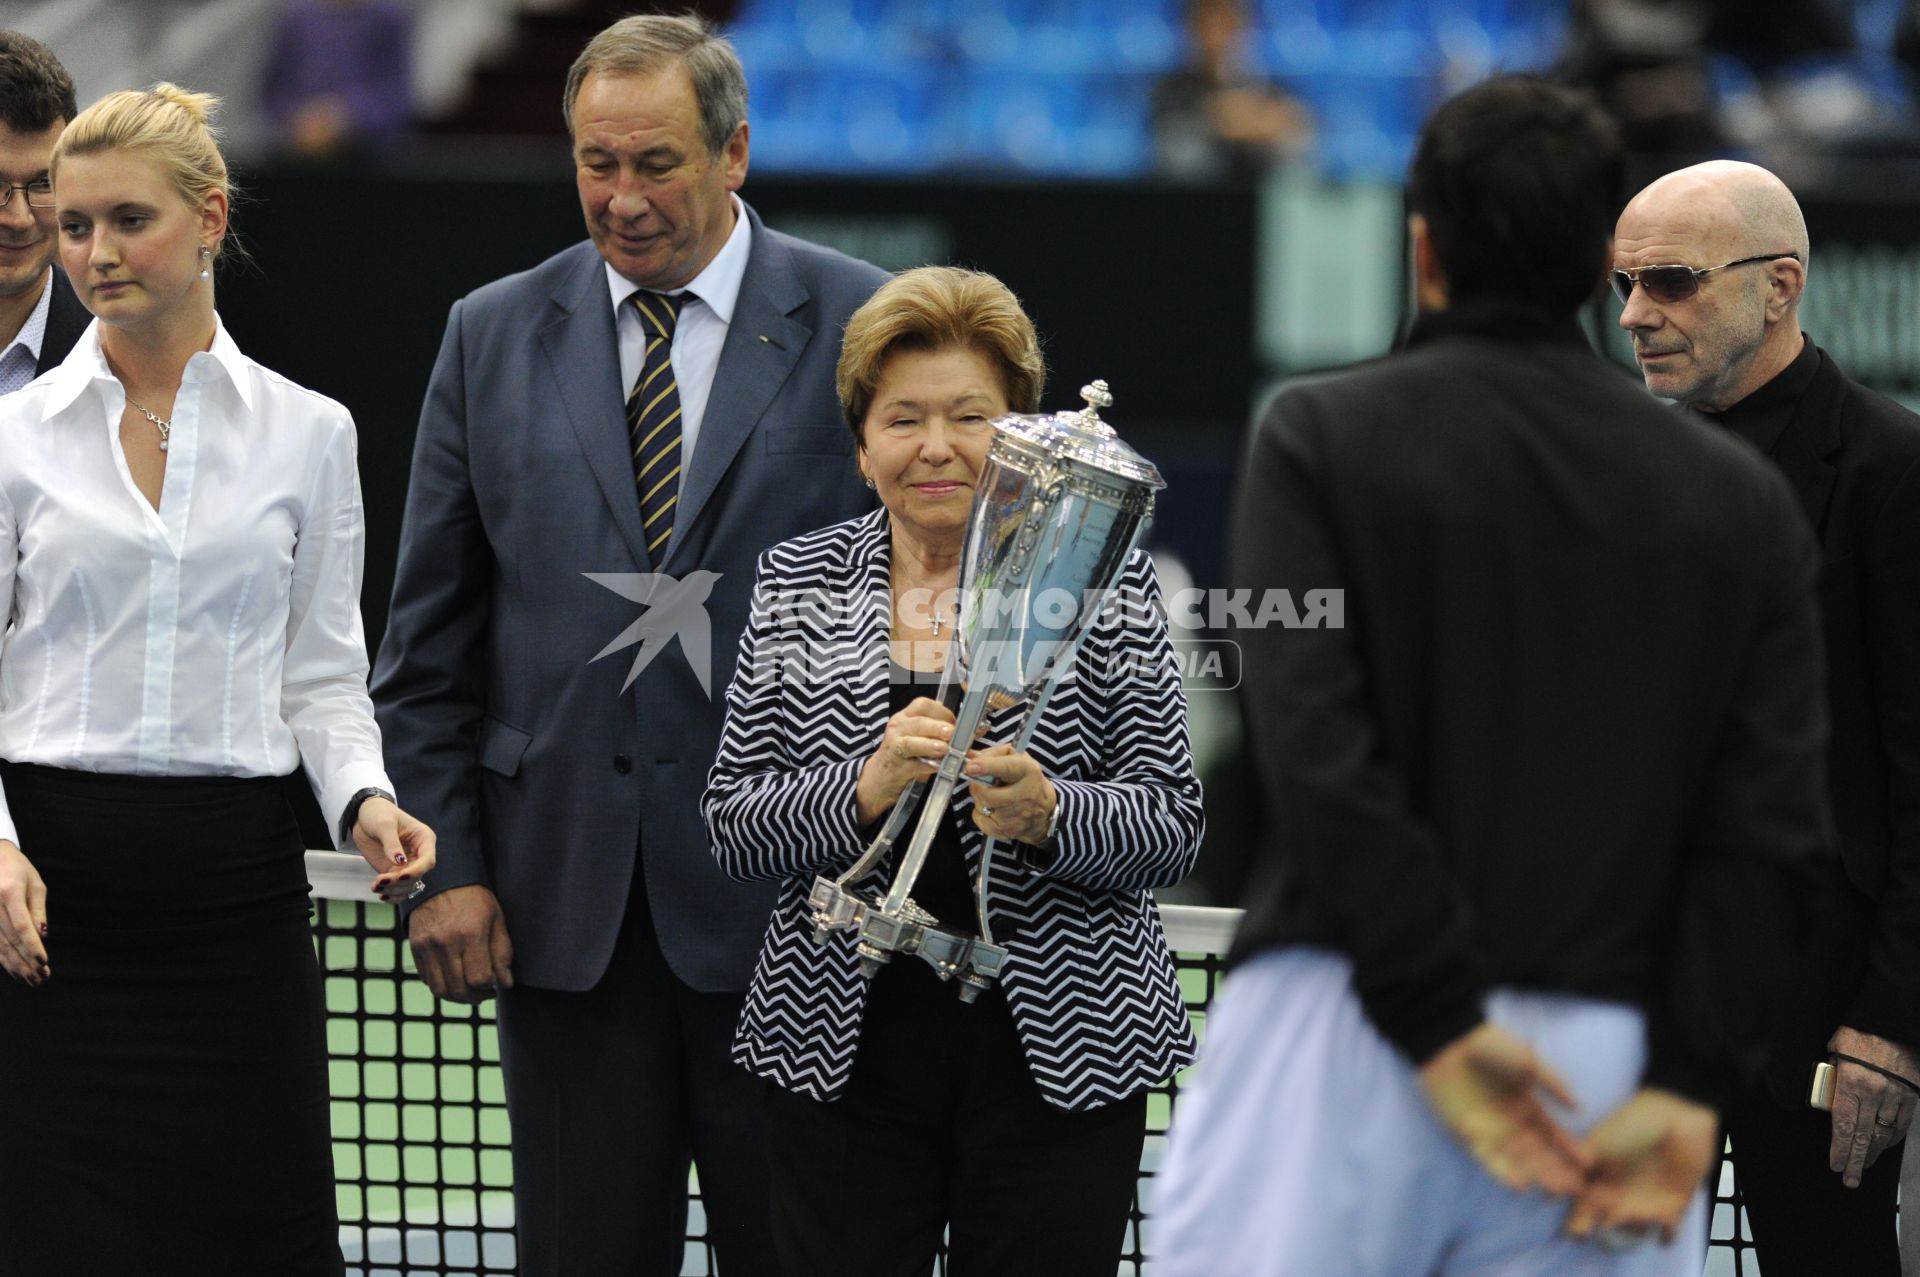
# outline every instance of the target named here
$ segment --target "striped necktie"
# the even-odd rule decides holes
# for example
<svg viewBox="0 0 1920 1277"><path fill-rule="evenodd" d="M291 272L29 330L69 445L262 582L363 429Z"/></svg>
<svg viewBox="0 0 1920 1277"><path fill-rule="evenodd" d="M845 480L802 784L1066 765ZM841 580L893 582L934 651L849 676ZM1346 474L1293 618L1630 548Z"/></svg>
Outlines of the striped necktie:
<svg viewBox="0 0 1920 1277"><path fill-rule="evenodd" d="M648 553L656 562L672 534L683 459L681 453L681 403L671 362L672 336L685 295L671 296L642 290L631 295L631 301L642 322L645 343L641 368L625 406L631 450Z"/></svg>

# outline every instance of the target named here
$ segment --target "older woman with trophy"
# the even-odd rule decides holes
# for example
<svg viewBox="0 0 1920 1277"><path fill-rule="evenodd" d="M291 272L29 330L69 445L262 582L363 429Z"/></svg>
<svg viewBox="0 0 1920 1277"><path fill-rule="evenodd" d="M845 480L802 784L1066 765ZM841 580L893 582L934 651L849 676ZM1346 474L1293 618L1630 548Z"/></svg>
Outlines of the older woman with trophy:
<svg viewBox="0 0 1920 1277"><path fill-rule="evenodd" d="M860 470L884 508L774 547L763 556L705 809L716 858L731 877L782 884L735 1042L734 1060L766 1079L775 1238L789 1277L857 1270L882 1276L929 1273L944 1232L955 1272L1108 1277L1115 1270L1143 1142L1147 1089L1192 1060L1193 1037L1150 889L1175 883L1189 870L1204 828L1181 691L1150 561L1137 548L1160 477L1097 416L1107 394L1096 382L1085 411L1032 416L1044 369L1032 323L998 279L961 269L925 268L898 275L851 318L837 379Z"/></svg>

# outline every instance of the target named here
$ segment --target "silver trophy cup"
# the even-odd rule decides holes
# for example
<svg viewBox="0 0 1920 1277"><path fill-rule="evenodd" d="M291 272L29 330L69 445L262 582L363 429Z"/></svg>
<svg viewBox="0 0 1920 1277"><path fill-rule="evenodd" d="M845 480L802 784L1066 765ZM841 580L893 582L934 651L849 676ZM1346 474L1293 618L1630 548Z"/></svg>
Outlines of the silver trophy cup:
<svg viewBox="0 0 1920 1277"><path fill-rule="evenodd" d="M1008 951L994 943L988 915L990 871L998 840L988 838L974 885L978 933L950 929L909 898L962 773L966 750L985 716L1025 703L1013 748L1024 751L1052 690L1066 673L1152 516L1155 493L1165 485L1156 468L1118 438L1098 413L1112 402L1105 382L1096 381L1081 392L1088 405L1083 411L1001 417L980 480L967 528L959 577L960 604L939 696L958 719L948 749L932 774L904 791L876 839L854 865L836 879L817 878L809 897L817 942L839 929L857 933L861 973L870 978L896 954L918 954L945 979L957 979L960 996L969 1003L999 975ZM882 898L868 899L850 887L888 856L929 786L931 790L890 887Z"/></svg>

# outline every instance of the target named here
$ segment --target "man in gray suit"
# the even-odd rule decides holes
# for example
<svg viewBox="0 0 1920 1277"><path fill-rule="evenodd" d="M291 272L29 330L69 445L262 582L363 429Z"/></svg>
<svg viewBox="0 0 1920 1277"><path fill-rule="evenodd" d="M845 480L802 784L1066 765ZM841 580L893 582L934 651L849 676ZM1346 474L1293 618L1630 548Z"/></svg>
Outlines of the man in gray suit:
<svg viewBox="0 0 1920 1277"><path fill-rule="evenodd" d="M618 22L590 42L571 70L564 100L590 240L456 302L426 398L415 453L389 624L373 686L395 780L444 848L431 890L409 917L420 974L440 996L474 1002L495 994L511 1117L522 1277L679 1273L689 1161L697 1162L709 1229L728 1277L776 1271L767 1229L760 1083L728 1064L728 1046L772 897L725 881L710 854L697 806L716 741L758 553L775 542L868 509L832 383L843 322L886 276L879 269L768 229L736 195L749 167L745 77L731 48L697 20L643 15Z"/></svg>

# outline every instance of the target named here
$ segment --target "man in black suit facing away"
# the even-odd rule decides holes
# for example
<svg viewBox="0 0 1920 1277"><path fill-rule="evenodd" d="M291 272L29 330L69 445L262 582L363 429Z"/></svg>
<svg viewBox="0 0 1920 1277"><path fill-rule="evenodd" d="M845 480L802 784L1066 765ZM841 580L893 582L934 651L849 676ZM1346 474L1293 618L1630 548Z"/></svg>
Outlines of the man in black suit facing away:
<svg viewBox="0 0 1920 1277"><path fill-rule="evenodd" d="M1800 329L1796 308L1808 277L1810 239L1794 195L1776 176L1751 164L1717 161L1667 174L1633 199L1617 223L1614 286L1627 294L1619 323L1631 336L1647 387L1760 449L1789 480L1820 545L1819 597L1825 625L1831 802L1840 851L1820 903L1808 956L1791 989L1763 1085L1749 1089L1727 1113L1736 1171L1767 1277L1894 1277L1899 1271L1894 1220L1903 1142L1920 1086L1920 607L1920 417L1851 381ZM1808 1106L1809 1074L1821 1059L1836 1065L1831 1118Z"/></svg>
<svg viewBox="0 0 1920 1277"><path fill-rule="evenodd" d="M57 242L48 169L51 152L67 122L78 113L73 82L46 46L17 32L0 30L0 183L5 183L5 201L0 206L0 393L16 390L66 357L91 318L54 264Z"/></svg>
<svg viewBox="0 0 1920 1277"><path fill-rule="evenodd" d="M1814 546L1784 479L1720 431L1678 418L1591 350L1574 318L1607 271L1623 165L1617 130L1585 94L1516 76L1476 86L1441 107L1423 130L1409 185L1409 230L1421 314L1402 352L1284 389L1257 425L1232 522L1231 585L1261 591L1343 590L1344 627L1241 629L1248 733L1271 823L1194 1081L1184 1088L1154 1206L1160 1277L1697 1277L1706 1240L1703 1184L1718 1141L1716 1115L1761 1035L1761 1012L1803 918L1798 899L1828 852Z"/></svg>

